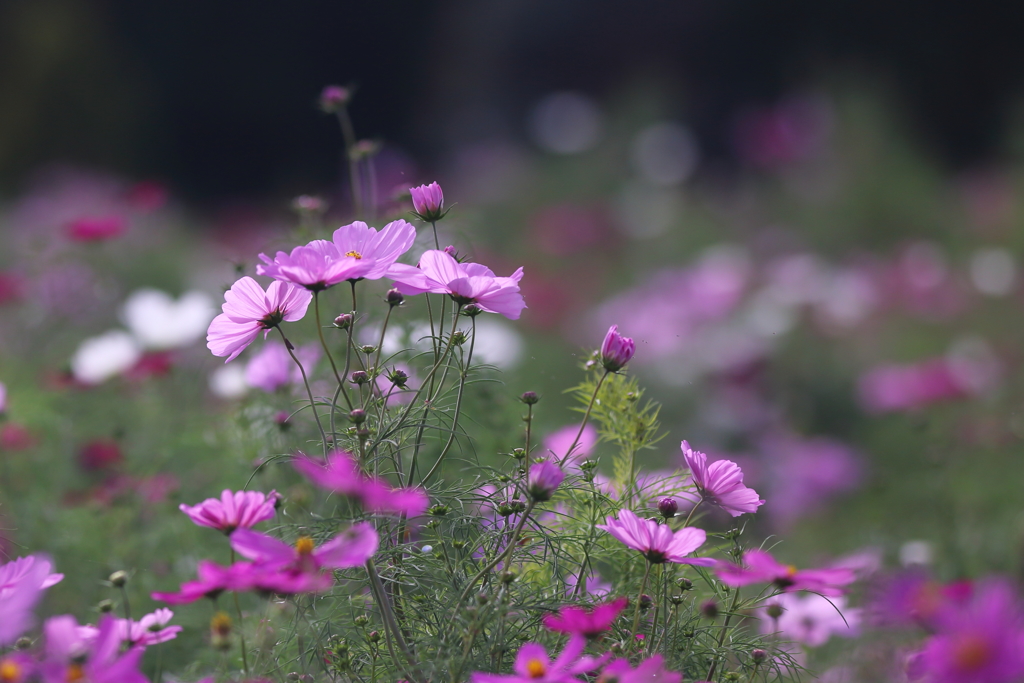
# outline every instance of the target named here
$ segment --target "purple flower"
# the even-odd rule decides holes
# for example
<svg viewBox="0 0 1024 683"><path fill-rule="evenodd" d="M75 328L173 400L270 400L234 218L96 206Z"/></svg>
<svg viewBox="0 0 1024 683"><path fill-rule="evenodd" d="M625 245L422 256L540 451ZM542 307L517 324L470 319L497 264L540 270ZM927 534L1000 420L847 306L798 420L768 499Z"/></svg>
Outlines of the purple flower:
<svg viewBox="0 0 1024 683"><path fill-rule="evenodd" d="M28 654L24 652L14 651L4 656L0 657L0 679L6 683L24 683L27 681L32 680L37 668L37 664L33 658Z"/></svg>
<svg viewBox="0 0 1024 683"><path fill-rule="evenodd" d="M0 381L0 414L5 413L7 406L7 390L5 385Z"/></svg>
<svg viewBox="0 0 1024 683"><path fill-rule="evenodd" d="M813 647L823 645L834 635L849 637L858 635L860 622L861 609L848 608L844 597L827 598L812 593L802 597L792 593L783 593L774 597L762 608L758 610L761 620L761 629L764 634L781 633L784 639L795 641ZM782 609L782 615L775 620L766 615L765 611L769 605L776 605Z"/></svg>
<svg viewBox="0 0 1024 683"><path fill-rule="evenodd" d="M294 383L301 383L301 373L288 352L283 343L267 342L260 351L250 359L245 368L246 381L251 386L271 393L284 386ZM300 347L295 350L296 355L308 374L319 359L321 350L313 344Z"/></svg>
<svg viewBox="0 0 1024 683"><path fill-rule="evenodd" d="M301 454L292 461L293 467L316 485L357 499L366 510L374 512L392 512L412 517L422 514L429 504L429 499L424 491L414 488L394 489L382 480L364 474L352 454L342 451L335 451L330 454L326 463L317 462Z"/></svg>
<svg viewBox="0 0 1024 683"><path fill-rule="evenodd" d="M423 221L434 222L441 219L444 215L443 209L444 199L441 188L436 181L428 185L422 185L418 187L410 188L410 191L415 212Z"/></svg>
<svg viewBox="0 0 1024 683"><path fill-rule="evenodd" d="M257 274L271 277L279 281L294 284L313 292L322 291L343 281L360 279L377 267L374 259L348 255L338 250L334 243L323 240L315 240L306 245L296 247L289 253L279 251L273 259L261 253L259 257L264 263L257 266Z"/></svg>
<svg viewBox="0 0 1024 683"><path fill-rule="evenodd" d="M58 582L64 577L60 574L52 574L50 561L42 556L36 555L17 559L0 566L0 626L0 647L11 644L34 623L33 609L40 598L42 591Z"/></svg>
<svg viewBox="0 0 1024 683"><path fill-rule="evenodd" d="M688 526L674 533L669 526L641 518L631 511L623 509L619 513L617 519L608 516L605 524L596 527L607 532L630 548L641 552L647 560L653 564L668 562L701 566L713 566L717 562L710 558L693 558L687 557L705 542L707 536L703 530Z"/></svg>
<svg viewBox="0 0 1024 683"><path fill-rule="evenodd" d="M183 583L177 593L153 592L151 598L170 604L187 604L205 598L215 598L225 591L246 592L257 588L261 574L252 563L238 562L226 568L208 561L201 561L197 567L198 580Z"/></svg>
<svg viewBox="0 0 1024 683"><path fill-rule="evenodd" d="M621 336L618 332L618 325L612 325L608 330L601 346L600 355L603 366L610 372L616 372L625 366L635 354L635 344L633 339Z"/></svg>
<svg viewBox="0 0 1024 683"><path fill-rule="evenodd" d="M418 267L395 263L387 275L395 280L397 287L401 293L408 296L426 292L448 294L459 304L475 303L484 311L501 314L512 320L518 319L526 306L519 287L519 282L523 276L523 269L519 268L510 277L497 277L488 267L473 263L460 263L444 251L430 250L422 254Z"/></svg>
<svg viewBox="0 0 1024 683"><path fill-rule="evenodd" d="M564 479L565 474L555 463L544 461L540 463L532 464L529 469L527 488L530 495L536 502L543 502L551 499L558 487Z"/></svg>
<svg viewBox="0 0 1024 683"><path fill-rule="evenodd" d="M556 431L546 437L543 442L543 448L557 458L564 459L567 464L574 464L586 459L591 455L598 441L598 434L596 429L593 425L588 423L584 428L576 445L571 453L567 453L580 430L578 425L570 425Z"/></svg>
<svg viewBox="0 0 1024 683"><path fill-rule="evenodd" d="M928 683L1010 683L1024 678L1024 625L1018 604L1018 599L1009 585L1003 581L993 580L981 586L970 601L949 604L939 615L935 625L937 632L929 640L916 658L913 672L927 678Z"/></svg>
<svg viewBox="0 0 1024 683"><path fill-rule="evenodd" d="M310 293L285 282L273 282L265 292L256 281L249 277L242 277L226 292L221 314L212 321L208 331L207 346L215 356L228 356L226 362L233 360L263 331L265 338L270 330L284 321L292 322L299 320L304 316L312 297Z"/></svg>
<svg viewBox="0 0 1024 683"><path fill-rule="evenodd" d="M562 652L555 660L551 661L544 647L537 643L524 643L520 649L513 666L514 675L505 675L474 672L471 677L471 683L562 683L579 681L578 675L596 669L610 656L606 655L599 658L581 657L586 643L584 637L574 636L568 642Z"/></svg>
<svg viewBox="0 0 1024 683"><path fill-rule="evenodd" d="M891 364L877 366L862 376L858 383L858 393L861 404L867 411L875 413L912 411L937 402L965 397L971 393L958 379L944 357L907 365Z"/></svg>
<svg viewBox="0 0 1024 683"><path fill-rule="evenodd" d="M70 681L88 681L92 683L149 683L147 678L138 670L144 647L133 647L123 654L120 653L122 642L118 632L117 620L112 615L104 615L99 624L98 631L94 639L86 639L73 616L65 615L48 619L44 628L46 643L46 659L41 668L44 683L66 683Z"/></svg>
<svg viewBox="0 0 1024 683"><path fill-rule="evenodd" d="M413 225L403 220L396 220L386 225L379 232L362 221L357 221L339 228L333 234L333 243L339 255L373 262L373 266L363 274L362 278L375 280L386 276L390 268L400 256L409 250L415 241L416 231Z"/></svg>
<svg viewBox="0 0 1024 683"><path fill-rule="evenodd" d="M323 88L320 95L319 101L321 109L325 112L330 113L334 113L344 106L350 101L352 94L351 89L336 85L328 85Z"/></svg>
<svg viewBox="0 0 1024 683"><path fill-rule="evenodd" d="M721 460L708 464L706 454L691 449L688 442L684 440L681 444L682 453L690 470L693 481L704 500L714 503L734 517L747 513L754 513L766 501L760 500L757 493L743 484L743 473L739 466L728 460Z"/></svg>
<svg viewBox="0 0 1024 683"><path fill-rule="evenodd" d="M718 562L715 571L721 581L730 587L739 587L754 583L772 583L779 589L786 592L806 590L828 596L840 596L844 592L840 587L852 583L856 578L855 572L848 568L840 567L806 570L798 570L794 565L784 565L775 560L768 552L760 550L748 550L743 557L746 568L725 562Z"/></svg>
<svg viewBox="0 0 1024 683"><path fill-rule="evenodd" d="M173 612L166 608L159 608L152 613L145 615L138 621L123 619L118 619L117 624L120 639L132 645L150 646L172 640L182 630L182 626L166 626L173 616Z"/></svg>
<svg viewBox="0 0 1024 683"><path fill-rule="evenodd" d="M563 607L558 614L549 614L544 617L543 623L546 628L552 631L593 638L610 629L618 615L626 608L628 601L624 598L620 598L612 602L599 605L592 610L573 606Z"/></svg>
<svg viewBox="0 0 1024 683"><path fill-rule="evenodd" d="M680 673L665 670L662 655L655 655L640 662L635 669L631 667L628 659L618 659L611 662L603 669L597 680L602 683L606 681L620 683L682 683L682 677Z"/></svg>
<svg viewBox="0 0 1024 683"><path fill-rule="evenodd" d="M273 518L278 495L275 490L267 494L261 492L249 491L231 492L225 488L219 500L215 498L208 499L194 506L180 504L179 509L190 517L195 524L215 528L229 535L238 528L249 528L260 522Z"/></svg>

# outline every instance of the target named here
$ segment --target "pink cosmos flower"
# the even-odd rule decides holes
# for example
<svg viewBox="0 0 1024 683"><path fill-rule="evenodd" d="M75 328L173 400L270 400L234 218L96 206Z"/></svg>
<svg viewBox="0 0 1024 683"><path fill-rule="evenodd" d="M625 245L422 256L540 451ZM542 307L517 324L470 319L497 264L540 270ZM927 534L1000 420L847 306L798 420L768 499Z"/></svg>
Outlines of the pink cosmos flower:
<svg viewBox="0 0 1024 683"><path fill-rule="evenodd" d="M365 279L375 280L386 276L390 268L398 258L411 248L416 238L416 231L413 225L401 219L388 224L378 232L360 220L338 228L333 234L333 242L338 254L355 259L373 261L373 266L360 276Z"/></svg>
<svg viewBox="0 0 1024 683"><path fill-rule="evenodd" d="M319 547L315 547L313 539L307 536L300 537L293 547L275 538L247 529L238 529L231 537L232 547L241 555L254 561L257 573L256 582L258 587L284 594L322 591L333 585L333 575L322 570L356 567L365 564L377 550L380 539L370 523L362 522L354 525Z"/></svg>
<svg viewBox="0 0 1024 683"><path fill-rule="evenodd" d="M631 667L629 660L623 658L612 661L604 668L597 679L598 683L612 682L619 683L682 683L682 677L680 673L665 670L662 655L655 655L640 662L635 669Z"/></svg>
<svg viewBox="0 0 1024 683"><path fill-rule="evenodd" d="M583 637L573 636L566 645L562 652L554 661L550 660L545 648L538 643L524 643L520 649L513 667L515 675L505 675L474 672L471 677L471 683L562 683L579 681L578 675L598 668L610 656L606 654L599 658L581 657L587 641Z"/></svg>
<svg viewBox="0 0 1024 683"><path fill-rule="evenodd" d="M238 528L250 528L258 523L273 518L279 496L274 490L267 494L254 491L243 491L235 492L225 489L222 493L220 499L210 498L194 506L180 504L179 509L190 517L195 524L217 529L229 535Z"/></svg>
<svg viewBox="0 0 1024 683"><path fill-rule="evenodd" d="M1021 680L1024 675L1024 626L1017 596L1007 582L993 580L981 586L972 599L963 603L951 603L938 616L936 624L937 633L931 637L915 659L912 675L925 678L930 683L1009 683Z"/></svg>
<svg viewBox="0 0 1024 683"><path fill-rule="evenodd" d="M187 604L205 598L215 598L225 591L246 592L257 588L261 574L252 563L238 562L226 568L209 561L201 561L197 567L198 580L183 583L177 593L155 592L151 594L152 598L172 605Z"/></svg>
<svg viewBox="0 0 1024 683"><path fill-rule="evenodd" d="M373 258L364 258L360 255L348 255L338 250L334 243L323 240L315 240L306 245L296 247L289 253L279 251L273 259L261 253L258 257L265 262L257 266L257 274L271 277L278 281L294 284L313 292L322 291L343 281L363 278L368 273L375 269L377 264Z"/></svg>
<svg viewBox="0 0 1024 683"><path fill-rule="evenodd" d="M95 639L86 639L73 616L65 615L48 619L44 628L46 644L46 659L41 667L43 683L66 683L70 681L88 681L92 683L149 683L148 679L138 670L144 647L133 647L123 654L119 653L122 641L118 633L117 619L110 615L103 615Z"/></svg>
<svg viewBox="0 0 1024 683"><path fill-rule="evenodd" d="M414 295L426 292L448 294L459 304L475 303L484 311L501 314L512 320L518 319L526 306L518 284L523 276L523 269L519 268L510 277L497 277L488 267L473 263L461 263L444 251L428 250L421 256L418 268L395 262L387 275L395 280L397 288L403 295Z"/></svg>
<svg viewBox="0 0 1024 683"><path fill-rule="evenodd" d="M546 628L552 631L584 636L588 638L593 638L610 629L616 618L627 607L628 601L624 598L620 598L612 602L599 605L592 610L588 610L576 606L563 607L558 614L549 614L544 617L543 623Z"/></svg>
<svg viewBox="0 0 1024 683"><path fill-rule="evenodd" d="M852 583L856 578L855 571L845 567L804 570L798 570L794 565L784 565L775 560L768 552L760 550L749 550L742 556L746 567L742 567L726 562L718 562L715 571L721 581L732 588L763 582L772 583L780 590L787 592L806 590L828 596L839 596L844 592L840 587Z"/></svg>
<svg viewBox="0 0 1024 683"><path fill-rule="evenodd" d="M117 628L120 639L132 645L150 646L172 640L182 630L182 626L166 626L173 616L173 612L166 608L160 608L144 616L138 621L123 619L118 619Z"/></svg>
<svg viewBox="0 0 1024 683"><path fill-rule="evenodd" d="M632 338L624 337L618 333L618 325L612 325L608 330L601 346L600 355L603 366L610 372L616 372L626 365L635 353L635 344Z"/></svg>
<svg viewBox="0 0 1024 683"><path fill-rule="evenodd" d="M246 382L251 386L272 393L285 385L302 383L301 373L289 354L283 343L267 342L259 352L250 359L245 368ZM311 344L295 348L295 354L309 375L319 359L321 350L315 345Z"/></svg>
<svg viewBox="0 0 1024 683"><path fill-rule="evenodd" d="M63 574L52 574L50 561L42 555L31 555L0 565L0 622L0 647L10 645L34 623L33 609L41 596L42 591L63 579Z"/></svg>
<svg viewBox="0 0 1024 683"><path fill-rule="evenodd" d="M444 215L443 210L444 200L442 188L435 181L428 185L423 185L409 189L415 212L423 221L434 222L441 219Z"/></svg>
<svg viewBox="0 0 1024 683"><path fill-rule="evenodd" d="M770 599L758 612L761 622L761 629L764 634L781 633L784 639L795 641L811 647L818 647L825 643L834 635L849 637L858 636L860 623L861 609L849 608L844 597L826 598L813 593L801 597L792 593L782 593ZM782 614L777 620L766 615L765 609L770 605L776 605L782 608Z"/></svg>
<svg viewBox="0 0 1024 683"><path fill-rule="evenodd" d="M411 517L423 514L429 503L429 499L424 491L415 488L393 489L384 481L364 474L360 469L358 463L353 455L344 451L334 451L329 454L326 464L315 461L300 453L292 462L293 466L308 479L316 485L329 490L358 499L366 510L376 512L389 512L406 515Z"/></svg>
<svg viewBox="0 0 1024 683"><path fill-rule="evenodd" d="M118 236L126 230L127 226L125 219L117 215L98 217L86 217L80 218L70 223L67 228L67 235L72 241L83 242L92 242L108 240Z"/></svg>
<svg viewBox="0 0 1024 683"><path fill-rule="evenodd" d="M584 428L576 445L571 453L567 453L580 430L578 425L570 425L556 431L546 437L543 442L543 448L557 458L561 459L566 458L566 464L574 464L586 459L591 455L598 441L598 434L596 429L593 425L588 423Z"/></svg>
<svg viewBox="0 0 1024 683"><path fill-rule="evenodd" d="M0 672L4 677L2 680L6 683L23 683L33 679L38 666L35 660L26 652L15 651L0 657Z"/></svg>
<svg viewBox="0 0 1024 683"><path fill-rule="evenodd" d="M747 513L756 512L758 507L764 504L765 500L760 500L757 492L743 485L743 473L739 466L728 460L721 460L708 464L707 457L704 453L692 450L686 440L681 442L682 453L691 472L693 482L704 499L717 505L734 517Z"/></svg>
<svg viewBox="0 0 1024 683"><path fill-rule="evenodd" d="M701 566L712 566L716 564L716 560L709 558L692 558L686 557L698 549L706 540L706 534L703 530L688 526L674 533L669 526L641 518L631 511L624 509L619 512L617 519L608 516L605 524L596 527L607 532L630 548L641 552L647 560L653 564L668 562Z"/></svg>
<svg viewBox="0 0 1024 683"><path fill-rule="evenodd" d="M265 290L251 277L242 277L226 292L221 314L212 321L208 331L207 346L215 356L228 356L226 362L233 360L263 331L265 338L270 330L284 321L293 322L301 319L305 314L312 297L310 293L285 282L274 282Z"/></svg>
<svg viewBox="0 0 1024 683"><path fill-rule="evenodd" d="M543 502L551 499L558 487L564 479L565 474L559 466L549 461L545 461L530 465L527 486L528 493L536 502Z"/></svg>
<svg viewBox="0 0 1024 683"><path fill-rule="evenodd" d="M971 392L959 380L944 357L911 364L886 364L875 367L863 375L858 382L858 393L861 405L869 412L876 413L913 411L938 402L967 397Z"/></svg>
<svg viewBox="0 0 1024 683"><path fill-rule="evenodd" d="M0 381L0 414L5 413L7 406L7 390L5 385Z"/></svg>

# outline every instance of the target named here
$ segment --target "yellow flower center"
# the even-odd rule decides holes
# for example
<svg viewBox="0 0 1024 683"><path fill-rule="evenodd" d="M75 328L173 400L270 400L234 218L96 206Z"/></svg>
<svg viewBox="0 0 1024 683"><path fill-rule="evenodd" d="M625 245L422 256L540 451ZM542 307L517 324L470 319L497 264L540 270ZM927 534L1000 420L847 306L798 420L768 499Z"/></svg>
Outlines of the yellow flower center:
<svg viewBox="0 0 1024 683"><path fill-rule="evenodd" d="M295 543L295 548L300 555L309 555L313 552L315 545L313 539L308 536L300 536Z"/></svg>
<svg viewBox="0 0 1024 683"><path fill-rule="evenodd" d="M224 612L217 612L211 619L210 626L213 633L223 636L230 634L232 627L232 621L229 615Z"/></svg>
<svg viewBox="0 0 1024 683"><path fill-rule="evenodd" d="M80 664L71 664L68 669L66 675L66 679L67 683L74 683L85 679L85 674Z"/></svg>
<svg viewBox="0 0 1024 683"><path fill-rule="evenodd" d="M954 645L953 660L959 669L966 672L977 670L990 660L990 647L984 639L978 636L970 635Z"/></svg>
<svg viewBox="0 0 1024 683"><path fill-rule="evenodd" d="M793 577L798 571L795 565L788 565L786 569L786 575L789 577Z"/></svg>
<svg viewBox="0 0 1024 683"><path fill-rule="evenodd" d="M354 250L346 252L345 256L350 257L357 259L362 259L362 255L357 251Z"/></svg>
<svg viewBox="0 0 1024 683"><path fill-rule="evenodd" d="M14 683L20 680L21 669L16 662L9 660L0 662L0 683Z"/></svg>
<svg viewBox="0 0 1024 683"><path fill-rule="evenodd" d="M540 659L532 659L527 662L526 667L529 677L534 679L541 678L546 674L546 666Z"/></svg>

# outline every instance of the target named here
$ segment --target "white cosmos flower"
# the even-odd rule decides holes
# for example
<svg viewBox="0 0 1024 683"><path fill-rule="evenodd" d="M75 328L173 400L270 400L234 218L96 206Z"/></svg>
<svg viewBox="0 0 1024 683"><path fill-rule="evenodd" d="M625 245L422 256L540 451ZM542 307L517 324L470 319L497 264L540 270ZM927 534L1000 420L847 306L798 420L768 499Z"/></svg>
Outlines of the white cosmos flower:
<svg viewBox="0 0 1024 683"><path fill-rule="evenodd" d="M217 313L210 296L203 292L189 290L176 301L167 293L154 289L141 289L133 293L122 307L122 319L144 348L158 350L163 350L181 347L201 339L205 335L210 322Z"/></svg>
<svg viewBox="0 0 1024 683"><path fill-rule="evenodd" d="M86 384L99 384L114 376L123 372L134 366L142 354L142 350L134 337L128 333L120 330L112 330L99 336L86 339L80 345L71 360L71 371L76 380Z"/></svg>

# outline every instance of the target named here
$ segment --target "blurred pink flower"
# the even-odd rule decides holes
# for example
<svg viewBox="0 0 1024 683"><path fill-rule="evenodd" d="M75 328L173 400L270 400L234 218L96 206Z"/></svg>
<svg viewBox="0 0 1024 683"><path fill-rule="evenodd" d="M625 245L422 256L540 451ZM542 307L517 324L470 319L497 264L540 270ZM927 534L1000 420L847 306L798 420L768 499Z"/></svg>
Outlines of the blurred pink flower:
<svg viewBox="0 0 1024 683"><path fill-rule="evenodd" d="M174 605L191 603L204 598L215 598L225 591L246 592L256 588L260 573L252 563L238 562L228 567L223 567L212 562L203 560L199 562L197 569L198 580L183 583L177 593L155 592L151 594L152 599Z"/></svg>
<svg viewBox="0 0 1024 683"><path fill-rule="evenodd" d="M78 464L83 470L90 472L108 469L120 465L124 459L119 443L113 439L96 439L83 445L78 453Z"/></svg>
<svg viewBox="0 0 1024 683"><path fill-rule="evenodd" d="M332 451L325 463L318 462L300 453L292 462L295 469L316 485L357 499L368 511L401 513L411 517L422 514L430 503L427 495L423 490L415 488L392 488L385 481L370 476L362 472L354 455L344 451Z"/></svg>
<svg viewBox="0 0 1024 683"><path fill-rule="evenodd" d="M395 280L397 288L405 295L414 295L426 292L448 294L459 304L475 303L484 311L501 314L512 320L518 319L526 305L520 292L519 282L523 276L523 269L519 268L510 277L497 277L488 267L473 263L460 263L444 251L428 250L421 256L418 268L397 263L392 266L388 276Z"/></svg>
<svg viewBox="0 0 1024 683"><path fill-rule="evenodd" d="M683 678L682 674L666 670L662 655L655 655L639 662L635 669L631 667L629 660L624 658L612 661L603 669L597 680L619 683L682 683Z"/></svg>
<svg viewBox="0 0 1024 683"><path fill-rule="evenodd" d="M276 503L279 497L275 490L267 494L254 491L241 491L235 492L225 489L222 493L220 499L210 498L194 506L182 504L178 507L196 524L220 530L226 534L230 534L239 528L250 528L256 524L273 518L276 511Z"/></svg>
<svg viewBox="0 0 1024 683"><path fill-rule="evenodd" d="M506 675L475 672L471 675L470 683L574 683L579 680L578 675L594 670L610 657L609 653L598 658L581 657L587 642L583 637L573 636L565 646L559 656L552 662L545 648L538 643L526 643L522 645L517 654L513 667L514 675Z"/></svg>
<svg viewBox="0 0 1024 683"><path fill-rule="evenodd" d="M844 597L827 598L811 593L801 597L791 593L783 593L769 599L757 612L761 622L761 630L763 634L781 633L783 639L795 641L813 647L817 647L827 642L833 634L845 637L853 637L859 634L861 609L848 607ZM767 615L766 608L772 605L782 608L782 615L777 619L773 619Z"/></svg>
<svg viewBox="0 0 1024 683"><path fill-rule="evenodd" d="M270 330L285 321L292 322L299 320L304 316L312 297L310 293L285 282L272 282L265 292L255 280L249 277L241 277L225 294L225 302L222 308L223 312L210 323L207 339L207 346L215 356L229 356L225 362L233 361L263 330L265 338Z"/></svg>
<svg viewBox="0 0 1024 683"><path fill-rule="evenodd" d="M436 181L428 185L423 185L409 189L415 212L421 219L427 222L435 222L444 216L443 208L444 200L443 191Z"/></svg>
<svg viewBox="0 0 1024 683"><path fill-rule="evenodd" d="M876 413L910 411L938 402L968 396L970 392L958 382L946 359L938 358L913 364L903 365L893 364L877 366L861 377L858 383L858 392L861 404L867 411Z"/></svg>
<svg viewBox="0 0 1024 683"><path fill-rule="evenodd" d="M564 479L565 474L557 464L549 461L531 464L529 468L527 490L530 496L537 502L543 502L551 499L557 489Z"/></svg>
<svg viewBox="0 0 1024 683"><path fill-rule="evenodd" d="M248 362L245 369L246 382L251 386L270 393L290 384L300 384L302 380L301 373L283 343L268 341ZM320 356L319 347L313 343L296 348L294 353L302 364L307 374L311 373Z"/></svg>
<svg viewBox="0 0 1024 683"><path fill-rule="evenodd" d="M105 241L121 235L127 228L127 221L120 215L110 215L99 217L82 217L70 223L67 228L67 235L72 241L87 242Z"/></svg>
<svg viewBox="0 0 1024 683"><path fill-rule="evenodd" d="M719 460L708 465L706 454L691 449L688 442L684 440L681 444L682 453L690 470L693 481L703 499L717 505L734 517L747 513L754 513L766 501L759 499L757 492L743 484L743 473L739 466L728 460Z"/></svg>
<svg viewBox="0 0 1024 683"><path fill-rule="evenodd" d="M85 680L91 683L150 683L139 670L144 647L135 646L121 653L122 642L116 618L108 614L101 618L95 638L85 638L80 627L74 617L67 615L49 618L44 627L46 647L46 658L41 667L43 683L62 683Z"/></svg>
<svg viewBox="0 0 1024 683"><path fill-rule="evenodd" d="M606 531L628 547L641 552L652 565L667 562L700 566L713 566L717 562L710 558L693 558L687 557L705 543L706 535L703 530L691 527L687 527L674 532L666 525L641 518L629 510L624 509L619 512L617 518L607 517L605 525L597 525L597 528Z"/></svg>
<svg viewBox="0 0 1024 683"><path fill-rule="evenodd" d="M738 587L756 583L772 583L780 590L787 592L804 590L819 593L826 596L839 596L845 592L839 587L848 585L857 578L852 570L842 567L805 570L798 570L794 565L784 565L776 561L768 552L761 550L748 550L743 557L744 567L725 562L717 562L714 570L720 580L725 584L732 587Z"/></svg>
<svg viewBox="0 0 1024 683"><path fill-rule="evenodd" d="M0 426L0 449L12 451L25 450L34 445L34 440L30 432L23 426L19 424L11 422L7 422Z"/></svg>
<svg viewBox="0 0 1024 683"><path fill-rule="evenodd" d="M343 281L363 278L366 274L376 269L376 261L372 258L363 258L360 254L347 255L339 251L334 243L323 240L315 240L306 245L296 247L289 253L278 251L273 259L262 253L258 257L265 263L257 265L257 274L271 277L280 282L293 284L304 288L312 292L322 291Z"/></svg>
<svg viewBox="0 0 1024 683"><path fill-rule="evenodd" d="M412 247L416 237L416 230L413 225L400 219L387 224L379 232L360 220L338 228L333 234L333 243L339 255L372 262L373 266L359 277L374 280L387 276L388 271L395 261Z"/></svg>
<svg viewBox="0 0 1024 683"><path fill-rule="evenodd" d="M51 573L52 566L49 559L41 555L30 555L0 565L0 634L0 647L10 645L34 623L33 609L40 598L42 591L57 583L63 579L63 575Z"/></svg>
<svg viewBox="0 0 1024 683"><path fill-rule="evenodd" d="M149 646L173 640L182 629L182 626L167 626L174 613L168 608L160 608L138 620L117 619L117 628L120 639L132 645Z"/></svg>
<svg viewBox="0 0 1024 683"><path fill-rule="evenodd" d="M564 607L556 614L548 614L543 619L543 625L548 629L556 632L593 638L610 629L616 618L626 608L628 601L624 598L620 598L611 602L595 606L591 611L581 607L571 606Z"/></svg>
<svg viewBox="0 0 1024 683"><path fill-rule="evenodd" d="M632 358L635 353L635 344L633 339L620 335L618 331L618 325L612 325L607 331L600 349L600 356L603 366L610 372L616 372L624 367Z"/></svg>
<svg viewBox="0 0 1024 683"><path fill-rule="evenodd" d="M761 443L762 463L766 471L770 503L766 511L772 519L784 526L795 523L800 517L821 509L829 499L839 494L853 490L860 484L862 472L861 460L851 448L840 441L823 437L804 438L796 435L783 433L764 438Z"/></svg>
<svg viewBox="0 0 1024 683"><path fill-rule="evenodd" d="M735 143L739 156L752 165L769 168L805 160L821 153L833 128L833 115L830 103L820 96L803 95L790 97L772 106L751 109L739 117L735 130Z"/></svg>
<svg viewBox="0 0 1024 683"><path fill-rule="evenodd" d="M578 424L569 425L550 434L543 440L543 448L552 455L560 460L564 459L567 464L575 464L590 457L598 441L598 434L596 428L588 422L581 433ZM576 437L577 433L581 434L579 440L571 453L568 452Z"/></svg>

